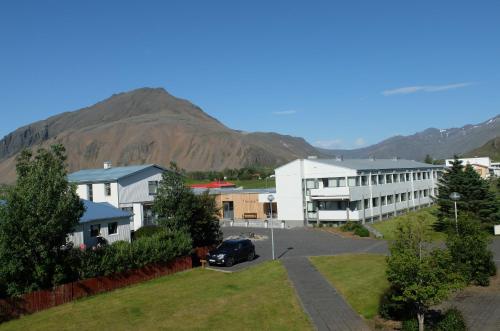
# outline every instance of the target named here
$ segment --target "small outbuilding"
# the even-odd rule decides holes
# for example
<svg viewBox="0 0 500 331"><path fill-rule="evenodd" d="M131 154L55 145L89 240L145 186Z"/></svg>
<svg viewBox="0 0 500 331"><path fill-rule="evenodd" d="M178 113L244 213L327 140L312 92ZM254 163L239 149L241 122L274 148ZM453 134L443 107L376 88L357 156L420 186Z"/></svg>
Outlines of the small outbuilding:
<svg viewBox="0 0 500 331"><path fill-rule="evenodd" d="M110 244L116 241L124 241L131 242L131 237L130 224L133 214L115 207L108 203L97 203L86 200L82 200L85 207L85 213L81 218L78 225L73 233L68 235L68 241L72 241L75 247L83 246L90 247L97 245L98 241L103 239Z"/></svg>

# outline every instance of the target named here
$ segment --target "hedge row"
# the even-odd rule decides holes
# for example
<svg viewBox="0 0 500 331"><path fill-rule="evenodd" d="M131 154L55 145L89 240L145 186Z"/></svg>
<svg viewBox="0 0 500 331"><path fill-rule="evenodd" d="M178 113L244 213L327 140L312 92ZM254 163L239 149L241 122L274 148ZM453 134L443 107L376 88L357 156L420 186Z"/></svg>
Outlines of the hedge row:
<svg viewBox="0 0 500 331"><path fill-rule="evenodd" d="M189 255L192 247L192 242L188 233L179 231L169 231L163 230L149 237L142 237L129 243L124 241L119 241L107 246L95 249L80 250L78 249L71 249L66 258L64 265L65 269L62 273L58 284L100 276L106 276L111 274L139 268L149 264L158 263L165 263L170 261L177 257L182 256Z"/></svg>

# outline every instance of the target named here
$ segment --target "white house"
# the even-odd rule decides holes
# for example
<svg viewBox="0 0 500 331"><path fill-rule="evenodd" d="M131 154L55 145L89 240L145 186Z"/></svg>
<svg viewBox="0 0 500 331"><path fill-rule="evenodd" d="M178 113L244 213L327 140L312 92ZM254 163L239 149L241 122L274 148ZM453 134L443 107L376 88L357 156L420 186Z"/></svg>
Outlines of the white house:
<svg viewBox="0 0 500 331"><path fill-rule="evenodd" d="M100 237L104 239L110 244L116 241L131 241L130 225L131 213L114 207L108 203L96 203L86 200L82 200L85 207L84 215L80 218L79 225L75 228L74 232L68 235L68 241L73 242L74 246L79 248L82 244L89 247L97 245L97 238Z"/></svg>
<svg viewBox="0 0 500 331"><path fill-rule="evenodd" d="M444 167L409 160L393 159L356 159L346 160L338 159L298 159L276 169L276 190L279 196L278 203L279 219L285 222L287 226L301 226L319 223L341 224L347 221L371 222L383 219L425 206L430 205L432 201L431 197L437 193L437 181Z"/></svg>
<svg viewBox="0 0 500 331"><path fill-rule="evenodd" d="M493 175L498 176L500 173L500 169L498 163L492 163L490 157L476 157L472 158L461 158L458 160L462 161L463 166L467 165L471 165L482 178L488 178ZM454 159L445 159L445 165L450 168Z"/></svg>
<svg viewBox="0 0 500 331"><path fill-rule="evenodd" d="M155 164L118 167L112 167L110 162L105 162L103 168L99 169L86 169L75 172L68 175L68 180L73 183L77 184L77 194L83 199L95 202L107 202L113 206L132 213L134 215L131 226L131 230L136 230L145 225L149 225L154 222L154 218L152 208L152 203L157 192L158 184L161 181L162 173L167 170Z"/></svg>

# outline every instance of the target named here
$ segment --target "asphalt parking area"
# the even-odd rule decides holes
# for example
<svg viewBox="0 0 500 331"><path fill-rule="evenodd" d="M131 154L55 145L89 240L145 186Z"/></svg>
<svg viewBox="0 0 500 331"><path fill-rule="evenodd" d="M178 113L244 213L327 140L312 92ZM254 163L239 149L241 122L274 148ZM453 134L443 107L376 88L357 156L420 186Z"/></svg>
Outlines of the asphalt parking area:
<svg viewBox="0 0 500 331"><path fill-rule="evenodd" d="M275 255L276 259L285 259L295 257L303 257L323 255L333 255L345 253L360 253L365 252L369 253L384 254L388 253L387 243L385 241L368 238L344 238L340 236L317 229L303 228L296 228L292 229L274 229ZM260 237L265 237L263 240L253 240L256 250L256 258L252 261L247 261L241 262L229 268L225 267L211 266L213 268L228 271L236 271L272 259L271 238L271 230L259 228L224 227L222 228L224 239L231 237L240 235L246 237L253 233Z"/></svg>

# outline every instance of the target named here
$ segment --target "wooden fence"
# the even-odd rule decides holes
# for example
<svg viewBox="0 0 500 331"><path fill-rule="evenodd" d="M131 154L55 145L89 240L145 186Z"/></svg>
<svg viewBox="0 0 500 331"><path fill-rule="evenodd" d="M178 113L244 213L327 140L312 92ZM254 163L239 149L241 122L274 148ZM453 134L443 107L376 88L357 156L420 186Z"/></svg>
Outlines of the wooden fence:
<svg viewBox="0 0 500 331"><path fill-rule="evenodd" d="M3 299L0 299L0 323L26 314L30 314L76 300L80 298L112 290L182 271L192 268L194 266L199 266L200 259L204 259L209 249L208 247L197 247L191 256L177 258L170 262L165 264L155 264L146 266L142 268L128 271L108 276L97 277L60 285L51 290L43 290L27 293L19 297Z"/></svg>

